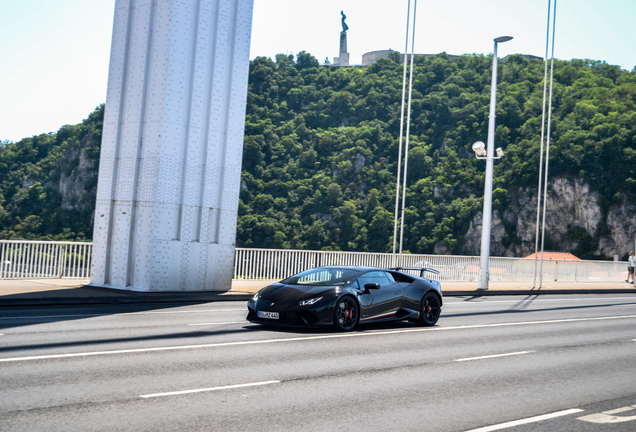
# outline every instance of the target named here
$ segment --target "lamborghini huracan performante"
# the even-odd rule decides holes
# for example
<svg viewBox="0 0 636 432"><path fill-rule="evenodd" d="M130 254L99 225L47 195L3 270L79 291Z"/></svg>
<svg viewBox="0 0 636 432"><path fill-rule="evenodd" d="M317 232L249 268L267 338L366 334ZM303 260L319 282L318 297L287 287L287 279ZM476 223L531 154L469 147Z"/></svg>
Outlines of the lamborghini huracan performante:
<svg viewBox="0 0 636 432"><path fill-rule="evenodd" d="M340 331L351 331L359 324L375 322L408 320L423 326L432 326L439 320L442 304L442 295L439 282L423 278L425 272L440 273L434 269L422 268L399 268L385 269L365 267L329 266L307 270L258 291L248 303L247 321L271 325L308 326L331 326ZM405 273L399 270L416 270L420 272L420 277Z"/></svg>

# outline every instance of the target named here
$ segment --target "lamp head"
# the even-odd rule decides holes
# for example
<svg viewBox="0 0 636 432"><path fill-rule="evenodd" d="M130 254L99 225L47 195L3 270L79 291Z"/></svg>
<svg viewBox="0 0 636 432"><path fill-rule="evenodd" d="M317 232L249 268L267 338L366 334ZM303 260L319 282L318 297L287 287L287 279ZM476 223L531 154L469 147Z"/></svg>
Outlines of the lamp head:
<svg viewBox="0 0 636 432"><path fill-rule="evenodd" d="M486 156L485 144L483 142L479 141L475 142L472 146L472 148L475 153L477 157L481 157Z"/></svg>
<svg viewBox="0 0 636 432"><path fill-rule="evenodd" d="M500 147L496 149L496 153L498 157L498 158L502 158L504 155L504 153L501 147Z"/></svg>
<svg viewBox="0 0 636 432"><path fill-rule="evenodd" d="M499 43L507 42L508 41L514 38L511 36L501 36L494 39L494 42Z"/></svg>

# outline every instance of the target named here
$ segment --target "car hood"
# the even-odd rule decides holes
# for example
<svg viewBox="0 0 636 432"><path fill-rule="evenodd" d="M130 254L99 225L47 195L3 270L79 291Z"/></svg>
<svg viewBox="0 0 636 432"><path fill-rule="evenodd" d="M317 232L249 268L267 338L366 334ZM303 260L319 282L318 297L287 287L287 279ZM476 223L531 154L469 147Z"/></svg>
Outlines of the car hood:
<svg viewBox="0 0 636 432"><path fill-rule="evenodd" d="M335 289L331 286L286 285L280 283L276 283L259 290L259 298L265 300L283 302L292 302L314 297L315 296L319 296L327 291Z"/></svg>

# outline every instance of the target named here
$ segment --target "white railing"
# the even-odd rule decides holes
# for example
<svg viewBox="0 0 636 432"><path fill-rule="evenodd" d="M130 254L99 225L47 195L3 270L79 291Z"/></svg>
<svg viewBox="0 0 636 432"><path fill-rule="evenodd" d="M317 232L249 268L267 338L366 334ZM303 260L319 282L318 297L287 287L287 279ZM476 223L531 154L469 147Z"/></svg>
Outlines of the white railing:
<svg viewBox="0 0 636 432"><path fill-rule="evenodd" d="M90 274L92 251L92 243L41 241L28 241L0 240L0 279L34 279L57 278L89 278Z"/></svg>
<svg viewBox="0 0 636 432"><path fill-rule="evenodd" d="M281 279L310 268L328 265L343 265L388 268L396 266L409 267L430 267L440 271L439 276L427 272L427 277L447 282L478 282L480 258L471 256L424 255L407 254L397 257L398 261L394 264L392 254L380 253L312 251L257 249L236 248L234 271L234 278L246 280L271 279ZM543 260L543 282L619 282L626 279L626 262L559 260ZM535 259L491 257L489 266L491 282L533 282L535 274ZM539 259L537 269L537 274L541 263Z"/></svg>
<svg viewBox="0 0 636 432"><path fill-rule="evenodd" d="M268 279L280 280L309 268L330 265L342 265L387 268L396 266L409 267L430 267L440 271L439 276L427 272L427 277L446 282L478 282L480 257L466 256L424 255L407 254L397 257L398 261L394 264L392 254L381 253L315 251L236 248L233 279L251 280ZM0 240L0 279L84 278L90 278L92 243ZM543 282L620 282L626 279L626 262L545 260L543 264ZM490 282L533 282L535 271L535 259L491 257L490 266Z"/></svg>

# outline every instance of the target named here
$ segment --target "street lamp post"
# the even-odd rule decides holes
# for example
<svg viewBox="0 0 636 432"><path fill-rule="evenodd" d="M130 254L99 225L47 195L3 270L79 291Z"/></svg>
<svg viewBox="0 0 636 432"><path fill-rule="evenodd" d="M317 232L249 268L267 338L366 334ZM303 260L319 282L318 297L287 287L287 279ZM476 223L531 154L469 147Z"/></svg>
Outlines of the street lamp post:
<svg viewBox="0 0 636 432"><path fill-rule="evenodd" d="M502 36L494 39L494 47L492 73L488 134L486 150L486 170L485 177L482 232L481 245L481 254L478 289L488 289L489 277L490 234L490 230L492 211L492 189L493 173L494 145L496 102L497 66L497 48L499 43L507 42L513 38L509 36Z"/></svg>

